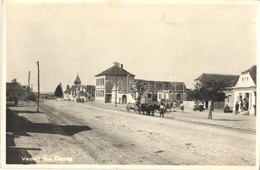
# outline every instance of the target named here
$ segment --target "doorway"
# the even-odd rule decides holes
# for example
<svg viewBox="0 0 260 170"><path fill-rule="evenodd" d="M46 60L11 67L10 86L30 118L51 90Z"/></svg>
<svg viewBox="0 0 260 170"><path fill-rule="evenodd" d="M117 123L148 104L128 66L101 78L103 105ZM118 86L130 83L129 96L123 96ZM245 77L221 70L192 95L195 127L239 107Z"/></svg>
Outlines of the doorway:
<svg viewBox="0 0 260 170"><path fill-rule="evenodd" d="M122 97L122 104L126 104L127 102L127 97L128 96L124 95Z"/></svg>

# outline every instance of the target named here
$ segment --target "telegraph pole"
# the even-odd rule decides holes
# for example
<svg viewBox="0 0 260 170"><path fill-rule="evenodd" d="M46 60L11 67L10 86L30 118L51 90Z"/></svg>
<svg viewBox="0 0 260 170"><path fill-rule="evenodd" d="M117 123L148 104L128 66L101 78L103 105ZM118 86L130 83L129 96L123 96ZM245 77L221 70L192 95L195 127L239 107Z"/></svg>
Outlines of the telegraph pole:
<svg viewBox="0 0 260 170"><path fill-rule="evenodd" d="M37 108L37 112L39 112L39 104L40 90L40 74L39 65L39 61L37 61L36 64L37 64L38 72L38 97Z"/></svg>
<svg viewBox="0 0 260 170"><path fill-rule="evenodd" d="M29 70L28 77L28 86L30 89L30 72Z"/></svg>
<svg viewBox="0 0 260 170"><path fill-rule="evenodd" d="M183 95L184 93L184 81L183 83Z"/></svg>
<svg viewBox="0 0 260 170"><path fill-rule="evenodd" d="M116 64L116 84L115 89L116 87L115 92L115 108L117 108L117 78L118 70L118 66Z"/></svg>

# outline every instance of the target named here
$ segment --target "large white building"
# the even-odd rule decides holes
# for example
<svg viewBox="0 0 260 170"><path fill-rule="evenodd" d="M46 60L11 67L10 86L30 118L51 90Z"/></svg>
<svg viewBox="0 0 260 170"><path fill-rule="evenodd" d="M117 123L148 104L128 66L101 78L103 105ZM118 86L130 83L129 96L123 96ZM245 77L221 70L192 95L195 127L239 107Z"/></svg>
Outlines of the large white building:
<svg viewBox="0 0 260 170"><path fill-rule="evenodd" d="M135 75L127 71L123 68L123 64L117 63L119 62L114 62L112 67L111 67L104 71L96 75L96 84L95 101L105 103L113 103L117 100L117 103L124 103L124 104L128 103L130 98L133 98L127 94L129 94L129 92L130 86L134 80Z"/></svg>

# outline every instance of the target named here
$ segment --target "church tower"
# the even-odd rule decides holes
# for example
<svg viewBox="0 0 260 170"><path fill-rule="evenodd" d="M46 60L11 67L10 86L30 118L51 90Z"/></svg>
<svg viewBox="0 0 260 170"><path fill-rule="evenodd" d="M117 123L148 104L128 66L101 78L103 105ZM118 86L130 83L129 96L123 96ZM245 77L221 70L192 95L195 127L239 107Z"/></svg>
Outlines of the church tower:
<svg viewBox="0 0 260 170"><path fill-rule="evenodd" d="M77 76L74 82L75 85L81 84L81 81L77 73Z"/></svg>

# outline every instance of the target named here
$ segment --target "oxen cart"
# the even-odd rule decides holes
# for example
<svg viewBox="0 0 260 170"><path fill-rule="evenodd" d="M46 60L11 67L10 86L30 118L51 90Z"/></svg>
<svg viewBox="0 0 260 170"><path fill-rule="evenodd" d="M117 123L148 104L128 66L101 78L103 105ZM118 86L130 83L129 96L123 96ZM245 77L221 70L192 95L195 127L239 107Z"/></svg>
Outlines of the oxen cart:
<svg viewBox="0 0 260 170"><path fill-rule="evenodd" d="M153 115L154 117L154 112L158 110L159 110L160 107L158 103L141 103L143 104L135 103L128 103L126 107L127 111L134 110L136 114L137 111L140 114Z"/></svg>

